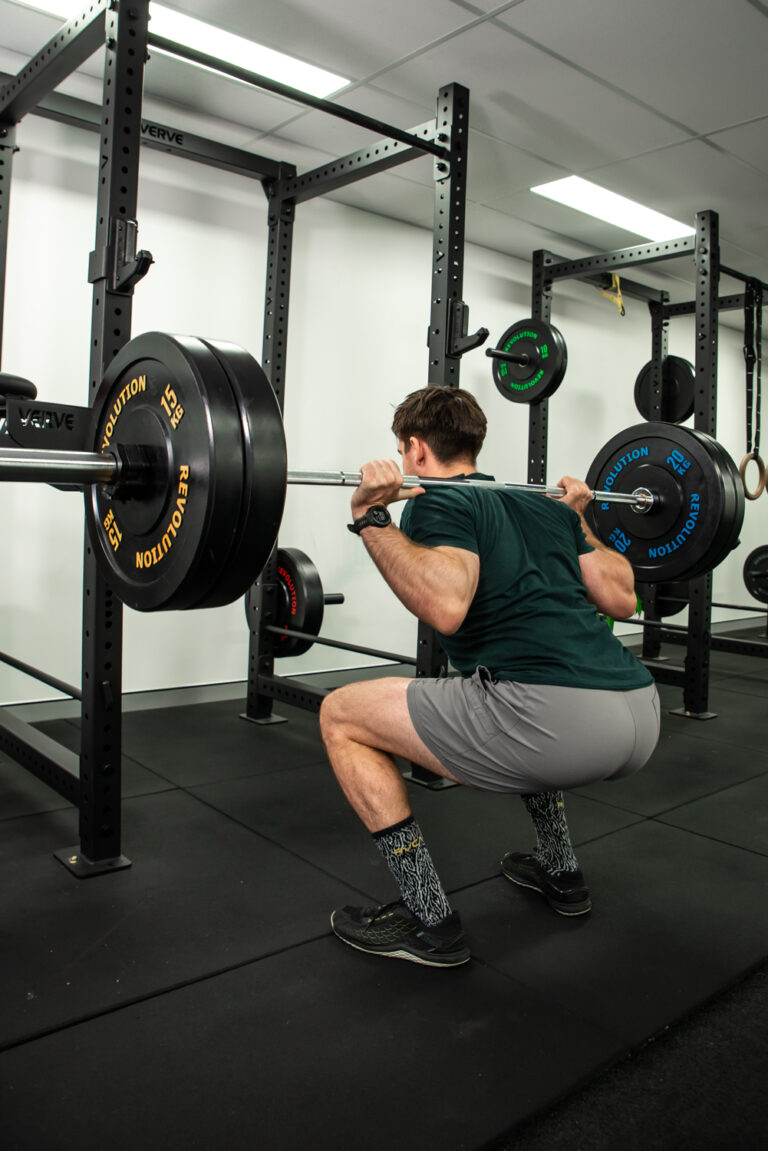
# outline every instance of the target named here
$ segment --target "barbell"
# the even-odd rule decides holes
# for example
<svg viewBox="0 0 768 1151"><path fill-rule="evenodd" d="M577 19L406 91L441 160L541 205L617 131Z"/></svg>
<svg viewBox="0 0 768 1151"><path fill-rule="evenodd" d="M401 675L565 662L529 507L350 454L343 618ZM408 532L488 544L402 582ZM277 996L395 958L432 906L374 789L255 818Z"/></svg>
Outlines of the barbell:
<svg viewBox="0 0 768 1151"><path fill-rule="evenodd" d="M130 607L142 611L217 607L243 596L272 555L283 512L287 483L356 487L361 473L288 471L283 421L273 389L257 361L240 346L150 331L129 341L110 363L93 403L89 440L93 451L56 451L11 447L0 449L0 480L84 486L87 523L98 559L115 594ZM597 456L586 479L594 495L587 514L597 537L627 555L640 579L650 582L693 577L717 565L737 543L745 504L737 468L725 450L712 437L672 425L646 423L615 436ZM561 488L502 481L407 477L403 486L474 486L493 489L521 489L556 497L564 495Z"/></svg>

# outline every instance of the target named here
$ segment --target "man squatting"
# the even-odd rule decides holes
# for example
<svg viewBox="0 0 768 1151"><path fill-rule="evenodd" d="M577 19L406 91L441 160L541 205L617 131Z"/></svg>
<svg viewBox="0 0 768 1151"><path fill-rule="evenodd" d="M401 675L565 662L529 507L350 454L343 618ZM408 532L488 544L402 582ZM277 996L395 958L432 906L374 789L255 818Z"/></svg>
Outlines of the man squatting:
<svg viewBox="0 0 768 1151"><path fill-rule="evenodd" d="M470 956L458 913L451 908L408 798L407 787L393 756L404 757L440 776L477 789L519 794L533 822L537 841L533 853L506 853L500 866L513 883L540 893L562 915L589 913L591 900L572 847L562 792L600 780L624 778L638 771L651 756L659 736L659 702L652 676L613 634L598 613L621 619L637 610L633 571L628 561L590 533L582 514L592 495L585 483L566 475L558 482L564 496L552 499L524 489L485 489L468 485L402 488L402 476L483 479L476 462L486 434L486 419L474 396L460 389L435 386L411 393L396 409L393 424L404 473L389 459L365 463L351 503L352 525L390 588L410 612L436 631L457 675L440 678L383 678L345 685L326 696L320 711L321 731L334 773L349 803L372 835L402 894L401 900L379 907L344 907L332 913L332 929L339 938L362 951L440 967L465 963ZM406 499L399 530L390 520L387 504Z"/></svg>

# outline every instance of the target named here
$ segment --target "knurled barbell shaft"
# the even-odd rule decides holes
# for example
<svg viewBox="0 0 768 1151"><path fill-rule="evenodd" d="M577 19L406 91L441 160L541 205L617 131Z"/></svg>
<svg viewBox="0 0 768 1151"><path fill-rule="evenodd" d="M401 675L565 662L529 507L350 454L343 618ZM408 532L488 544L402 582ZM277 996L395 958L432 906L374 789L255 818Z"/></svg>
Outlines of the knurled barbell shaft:
<svg viewBox="0 0 768 1151"><path fill-rule="evenodd" d="M544 485L527 484L522 482L473 479L432 478L413 476L403 476L402 488L440 486L469 486L500 490L508 489L524 490L558 498L565 494L563 488ZM287 474L287 483L292 484L343 486L358 487L363 477L360 473L321 471L293 471L289 470ZM630 504L641 510L648 510L655 501L652 493L640 489L631 493L592 491L592 499L607 502Z"/></svg>
<svg viewBox="0 0 768 1151"><path fill-rule="evenodd" d="M116 457L99 453L16 448L0 448L0 481L83 484L111 483L117 479L121 466ZM493 489L514 489L530 491L557 498L563 497L563 488L544 485L525 484L520 482L473 479L466 480L403 476L403 488L465 485ZM363 477L360 472L328 471L289 471L286 478L288 484L328 486L359 486ZM629 504L646 511L655 503L652 493L640 490L630 493L594 491L591 498L599 501Z"/></svg>

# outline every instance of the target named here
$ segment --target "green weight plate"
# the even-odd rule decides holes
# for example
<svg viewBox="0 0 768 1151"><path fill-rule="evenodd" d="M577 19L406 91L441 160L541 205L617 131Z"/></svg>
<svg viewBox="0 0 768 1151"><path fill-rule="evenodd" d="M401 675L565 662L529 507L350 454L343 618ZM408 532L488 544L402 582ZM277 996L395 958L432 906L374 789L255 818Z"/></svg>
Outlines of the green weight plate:
<svg viewBox="0 0 768 1151"><path fill-rule="evenodd" d="M508 400L519 403L530 403L539 402L553 394L563 380L567 366L567 351L565 341L558 329L542 320L527 319L517 323L505 331L496 347L503 351L528 357L528 364L519 364L493 357L493 379L498 390Z"/></svg>
<svg viewBox="0 0 768 1151"><path fill-rule="evenodd" d="M205 344L214 354L225 371L233 393L241 422L244 466L240 515L232 550L218 580L205 596L205 602L194 606L209 607L231 602L245 594L265 565L274 547L283 513L286 492L287 462L285 435L279 404L269 381L257 361L243 348L225 342L204 340Z"/></svg>
<svg viewBox="0 0 768 1151"><path fill-rule="evenodd" d="M736 544L744 515L744 500L736 466L722 446L706 434L666 423L647 423L629 428L612 438L598 454L588 472L587 482L593 490L631 492L640 487L649 489L658 499L650 513L636 512L631 505L596 500L587 508L586 519L600 540L628 556L639 582L656 583L693 578L716 567Z"/></svg>
<svg viewBox="0 0 768 1151"><path fill-rule="evenodd" d="M152 474L138 492L123 487L113 497L105 486L93 486L86 498L86 512L92 540L116 596L138 611L185 609L204 605L211 590L217 586L236 539L240 518L244 465L240 415L227 378L216 356L199 339L152 332L134 338L121 350L109 366L95 400L92 442L96 451L107 451L115 445L143 451L152 463Z"/></svg>
<svg viewBox="0 0 768 1151"><path fill-rule="evenodd" d="M662 366L661 405L661 419L666 422L681 423L693 414L695 404L694 369L690 361L674 356L666 356ZM653 391L652 387L653 365L650 361L643 366L635 381L634 398L637 409L646 420L653 420Z"/></svg>
<svg viewBox="0 0 768 1151"><path fill-rule="evenodd" d="M743 570L743 578L747 591L759 602L768 604L768 546L764 545L752 551L746 559Z"/></svg>

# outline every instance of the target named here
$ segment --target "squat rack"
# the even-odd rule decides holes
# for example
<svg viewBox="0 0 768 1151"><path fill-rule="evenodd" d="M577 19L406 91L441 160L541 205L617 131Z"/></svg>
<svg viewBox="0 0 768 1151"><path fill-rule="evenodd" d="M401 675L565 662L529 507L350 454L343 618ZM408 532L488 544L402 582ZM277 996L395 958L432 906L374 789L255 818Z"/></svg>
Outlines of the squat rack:
<svg viewBox="0 0 768 1151"><path fill-rule="evenodd" d="M153 263L150 253L136 250L139 151L141 144L261 181L268 203L268 247L262 361L283 410L293 223L297 204L427 154L434 157L435 200L429 339L429 385L458 386L461 354L482 342L485 335L467 336L467 309L462 300L469 91L453 83L439 89L435 118L407 132L331 102L321 100L149 33L149 0L95 0L81 15L71 18L15 77L0 77L0 205L0 352L8 243L8 209L16 127L29 112L99 133L99 169L95 243L88 270L93 287L89 397L89 408L108 364L131 337L132 291ZM97 565L87 532L84 551L82 690L69 693L82 700L80 757L0 707L0 749L79 808L79 843L54 854L76 876L85 877L131 866L121 851L122 648L123 607ZM141 118L144 68L152 46L383 135L382 140L300 175L296 167ZM273 556L258 582L259 621L251 627L247 718L269 721L274 699L317 709L325 694L273 675L273 638L266 629L277 608L276 564ZM104 45L105 54L102 107L55 92L57 86ZM417 675L436 674L446 663L433 629L419 625ZM15 660L18 668L50 684L53 678Z"/></svg>
<svg viewBox="0 0 768 1151"><path fill-rule="evenodd" d="M719 296L720 276L724 274L747 283L756 279L720 264L719 217L713 210L696 213L695 235L568 260L542 249L532 254L532 316L546 321L550 320L553 284L559 280L576 279L602 289L610 288L613 274L625 267L651 264L685 256L693 256L696 275L694 300L672 305L668 293L621 277L621 294L648 302L651 320L651 421L662 420L662 366L667 353L669 321L677 316L694 315L696 322L694 375L695 387L694 428L716 438L718 339L718 312L746 308L746 293ZM714 716L708 711L709 657L711 649L768 657L768 644L714 637L711 632L712 572L689 582L690 607L687 629L658 629L655 611L656 584L638 584L651 627L643 627L643 661L658 681L683 687L683 706L673 713L702 720ZM529 416L529 483L543 482L546 470L548 401L531 405ZM671 665L659 659L662 640L687 644L684 665Z"/></svg>

